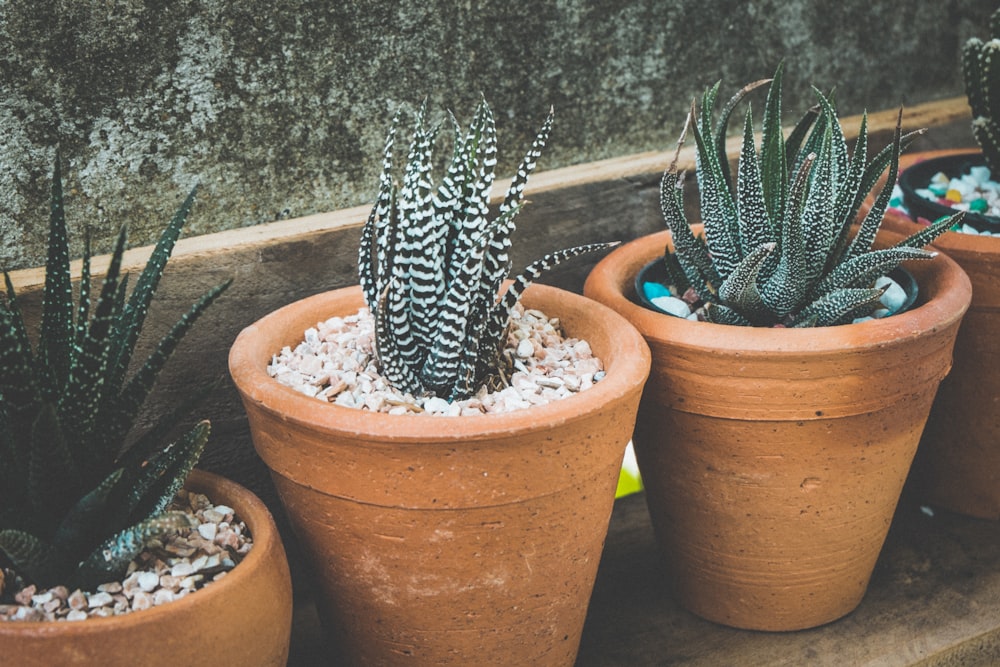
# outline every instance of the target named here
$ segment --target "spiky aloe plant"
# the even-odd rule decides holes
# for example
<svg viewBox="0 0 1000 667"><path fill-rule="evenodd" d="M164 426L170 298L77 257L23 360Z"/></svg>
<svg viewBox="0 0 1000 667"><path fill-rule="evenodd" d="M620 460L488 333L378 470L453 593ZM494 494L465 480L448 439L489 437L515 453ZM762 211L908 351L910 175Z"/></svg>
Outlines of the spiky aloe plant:
<svg viewBox="0 0 1000 667"><path fill-rule="evenodd" d="M466 398L499 376L504 367L503 349L511 311L532 281L545 271L570 257L610 247L615 244L589 244L553 253L531 264L499 295L512 264L509 255L515 217L521 209L525 185L548 138L553 119L551 111L519 167L496 216L490 219L489 203L496 161L496 133L491 109L483 99L464 135L455 117L450 116L455 141L450 163L439 185L433 185L431 152L439 129L425 127L425 107L418 112L401 187L393 181L393 148L398 115L385 142L379 193L363 231L359 252L359 274L366 301L376 320L376 349L383 375L398 389L417 395L433 395L450 400Z"/></svg>
<svg viewBox="0 0 1000 667"><path fill-rule="evenodd" d="M987 164L994 175L1000 174L1000 8L990 16L990 39L985 42L975 37L969 39L964 45L962 56L963 75L968 102L973 116L972 127L973 133L982 150Z"/></svg>
<svg viewBox="0 0 1000 667"><path fill-rule="evenodd" d="M780 64L773 79L749 84L737 93L723 109L717 124L712 124L719 83L707 90L702 97L700 115L694 102L680 144L690 127L696 141L696 166L705 239L695 235L686 220L683 205L683 173L678 173L676 157L661 181L661 209L673 236L675 251L666 255L667 267L683 291L690 287L705 304L706 319L713 322L747 326L826 326L844 323L874 311L884 290L873 287L876 280L906 260L933 258L934 254L921 248L956 222L958 215L934 224L891 248L871 249L893 188L891 182L883 188L852 239L849 233L862 203L886 168L895 176L901 147L914 135L902 136L898 122L893 142L867 163L867 118L863 118L854 153L850 155L832 102L817 89L818 107L806 114L786 139L782 133L780 101L782 68ZM751 90L769 82L760 151L755 147L751 109L747 109L735 188L724 149L729 118L738 102Z"/></svg>
<svg viewBox="0 0 1000 667"><path fill-rule="evenodd" d="M193 202L193 190L164 231L130 295L126 297L128 276L120 271L126 238L124 227L118 237L107 272L91 313L90 250L86 242L78 304L74 307L59 159L53 174L48 253L40 332L34 349L26 330L11 280L5 272L6 300L0 298L0 561L6 560L19 576L36 584L90 587L120 577L129 563L149 541L189 525L185 514L163 511L200 456L208 436L209 422L202 421L179 439L164 446L163 438L203 393L197 392L173 414L164 418L126 448L126 438L162 366L196 319L230 285L228 281L208 291L174 326L132 376L125 378L147 311L164 268Z"/></svg>

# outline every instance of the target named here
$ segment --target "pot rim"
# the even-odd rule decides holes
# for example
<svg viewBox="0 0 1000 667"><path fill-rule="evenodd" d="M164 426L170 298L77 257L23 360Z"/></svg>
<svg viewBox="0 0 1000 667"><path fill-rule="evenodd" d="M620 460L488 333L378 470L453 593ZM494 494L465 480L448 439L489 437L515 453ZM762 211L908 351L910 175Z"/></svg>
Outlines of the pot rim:
<svg viewBox="0 0 1000 667"><path fill-rule="evenodd" d="M547 285L533 284L525 292L521 303L564 321L573 313L582 323L567 335L588 341L593 346L596 339L606 339L611 354L600 354L607 376L588 389L550 403L509 412L454 417L420 414L390 415L325 403L302 394L270 377L265 370L272 356L290 341L281 339L280 323L294 320L315 322L339 314L352 314L365 304L359 285L332 290L299 300L269 313L241 331L230 349L229 362L230 374L244 401L250 401L287 422L324 430L332 434L364 435L373 439L400 444L410 443L428 446L428 440L445 444L459 441L482 440L536 430L539 423L558 425L584 418L640 388L649 374L651 355L645 340L627 320L611 309L578 294ZM344 301L350 312L337 312L326 304Z"/></svg>
<svg viewBox="0 0 1000 667"><path fill-rule="evenodd" d="M59 621L24 622L18 621L0 622L0 643L7 637L52 637L70 634L77 636L135 630L136 626L149 625L152 632L160 619L167 615L189 613L194 606L203 604L211 599L228 597L236 604L239 596L233 592L252 585L261 570L268 567L268 558L273 550L265 545L280 544L277 529L270 512L261 499L240 484L220 475L196 468L190 474L184 485L185 489L207 495L213 503L229 505L250 530L254 545L239 564L223 577L190 594L166 604L123 615L91 618L79 622Z"/></svg>
<svg viewBox="0 0 1000 667"><path fill-rule="evenodd" d="M948 231L936 239L931 245L947 251L980 253L984 252L995 253L1000 252L1000 236L989 236L975 235L952 231ZM972 156L981 155L981 150L970 148L942 149L907 154L900 157L900 173L920 163L958 156ZM907 221L915 225L919 224L907 216ZM894 214L891 210L885 215L901 215L901 211Z"/></svg>
<svg viewBox="0 0 1000 667"><path fill-rule="evenodd" d="M693 348L702 348L708 353L738 356L784 354L806 356L820 356L848 349L875 348L904 344L918 337L924 332L948 326L960 320L969 306L972 293L969 277L953 260L943 253L930 260L905 262L904 266L916 276L922 299L913 309L886 318L836 326L795 329L748 327L693 321L650 310L631 300L634 277L640 268L663 253L671 235L668 229L634 240L615 249L599 262L586 281L584 293L621 313L651 340L666 340ZM890 241L903 239L901 235L883 229L878 238Z"/></svg>

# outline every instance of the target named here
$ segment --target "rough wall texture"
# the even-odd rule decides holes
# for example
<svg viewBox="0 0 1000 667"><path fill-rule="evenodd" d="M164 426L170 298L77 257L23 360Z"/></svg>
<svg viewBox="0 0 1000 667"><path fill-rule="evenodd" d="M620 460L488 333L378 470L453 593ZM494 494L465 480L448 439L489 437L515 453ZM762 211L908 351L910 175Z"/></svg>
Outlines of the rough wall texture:
<svg viewBox="0 0 1000 667"><path fill-rule="evenodd" d="M492 103L500 132L500 171L508 174L551 104L557 109L556 129L542 169L646 150L662 150L673 143L692 95L722 77L726 94L747 81L770 75L780 58L787 60L785 109L798 112L809 104L809 82L825 90L837 85L841 111L850 113L962 94L957 54L968 35L982 34L993 3L977 0L901 3L888 0L646 0L559 0L533 3L438 0L388 2L308 0L6 0L0 12L0 269L40 265L44 259L47 188L56 145L67 163L68 216L76 255L81 253L83 227L90 227L96 252L108 251L119 224L129 224L131 245L149 244L194 182L202 188L187 234L203 233L366 203L373 195L381 143L394 111L427 102L433 112L450 108L467 120L481 92Z"/></svg>

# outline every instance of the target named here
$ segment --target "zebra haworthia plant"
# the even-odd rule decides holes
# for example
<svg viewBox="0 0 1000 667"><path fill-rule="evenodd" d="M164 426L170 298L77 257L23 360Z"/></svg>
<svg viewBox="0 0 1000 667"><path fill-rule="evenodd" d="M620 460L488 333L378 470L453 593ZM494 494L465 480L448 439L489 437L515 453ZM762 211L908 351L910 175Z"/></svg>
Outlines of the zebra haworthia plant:
<svg viewBox="0 0 1000 667"><path fill-rule="evenodd" d="M963 47L962 58L963 75L968 102L973 116L972 127L973 133L982 150L986 162L994 176L1000 175L1000 8L990 16L990 39L985 42L975 37L969 39Z"/></svg>
<svg viewBox="0 0 1000 667"><path fill-rule="evenodd" d="M449 116L454 138L453 154L439 185L432 182L432 150L439 129L425 127L425 107L418 112L401 185L393 180L393 151L398 115L386 139L378 197L363 230L359 251L359 276L365 299L376 321L376 349L382 373L396 388L414 395L434 395L451 401L471 397L483 386L500 382L508 363L503 353L511 311L531 282L550 267L577 255L613 246L607 243L585 245L552 253L529 265L502 293L498 294L512 267L509 255L515 218L522 206L524 188L548 138L552 123L551 111L521 163L498 211L491 219L489 205L497 154L494 118L484 99L465 133L453 116Z"/></svg>
<svg viewBox="0 0 1000 667"><path fill-rule="evenodd" d="M33 349L9 274L5 273L6 299L0 298L0 561L22 578L42 586L64 585L87 588L122 577L130 561L152 540L189 525L187 514L164 511L200 456L210 431L206 420L166 446L163 439L208 388L204 388L125 447L136 418L163 365L196 319L230 285L228 281L208 291L166 334L144 362L130 377L126 376L146 314L164 268L193 202L193 190L164 231L130 295L126 296L128 276L121 271L126 234L122 227L96 301L92 305L89 240L85 245L78 302L74 307L59 158L53 174L48 252L40 331Z"/></svg>
<svg viewBox="0 0 1000 667"><path fill-rule="evenodd" d="M683 202L684 174L677 171L678 154L661 181L661 209L673 237L674 251L665 255L668 273L680 294L690 290L704 305L705 318L711 322L747 326L826 326L850 322L877 309L885 288L875 288L875 281L906 260L931 258L936 254L921 248L949 228L962 214L940 221L889 248L873 249L873 243L887 206L897 170L900 150L914 135L903 136L898 121L893 142L867 163L867 117L863 118L852 156L830 99L814 88L819 104L805 115L785 139L780 119L781 65L773 78L744 86L723 109L717 124L712 124L719 83L702 94L700 115L694 102L679 144L690 128L696 140L696 164L704 237L695 235L685 217ZM750 91L769 82L759 153L755 145L751 109L747 109L735 188L725 148L728 123L735 106ZM888 166L889 179L852 238L849 233L864 200Z"/></svg>

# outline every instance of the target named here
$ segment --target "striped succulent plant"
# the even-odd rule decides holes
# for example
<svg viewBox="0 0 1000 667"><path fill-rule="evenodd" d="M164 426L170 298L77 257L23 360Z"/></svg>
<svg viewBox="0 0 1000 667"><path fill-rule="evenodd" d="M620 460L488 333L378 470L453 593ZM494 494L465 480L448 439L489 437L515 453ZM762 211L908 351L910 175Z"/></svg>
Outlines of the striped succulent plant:
<svg viewBox="0 0 1000 667"><path fill-rule="evenodd" d="M992 14L990 21L990 39L985 42L975 37L969 39L963 47L962 62L965 87L973 118L972 127L973 133L983 152L986 162L994 176L1000 174L1000 8Z"/></svg>
<svg viewBox="0 0 1000 667"><path fill-rule="evenodd" d="M432 151L438 129L425 127L426 107L418 112L401 187L393 181L393 148L398 115L385 142L378 197L363 230L359 251L359 276L365 299L376 320L376 347L382 373L397 389L417 395L433 395L450 400L472 397L482 386L497 382L506 367L503 351L511 311L531 282L550 267L579 254L608 248L615 244L590 244L556 252L532 263L499 295L512 264L509 255L515 217L521 209L525 185L548 138L552 123L551 112L519 166L496 216L491 219L489 205L496 162L496 132L491 109L483 99L465 133L453 116L449 116L454 136L453 154L439 185L432 185Z"/></svg>
<svg viewBox="0 0 1000 667"><path fill-rule="evenodd" d="M867 165L867 118L863 118L854 153L850 155L833 104L816 89L818 102L785 139L780 121L781 65L773 78L743 87L722 110L718 123L713 125L713 114L719 87L718 83L703 94L700 115L694 102L680 143L690 128L696 140L696 163L704 237L695 235L686 220L683 205L684 173L678 173L676 157L661 181L661 208L676 248L665 256L667 267L681 293L690 288L705 305L706 318L713 322L746 326L825 326L845 323L875 311L884 290L873 283L905 260L933 258L934 253L921 248L957 221L955 217L938 222L890 248L872 249L891 191L891 181L882 190L852 238L849 233L864 200L886 168L895 176L900 150L914 135L903 136L898 122L892 144L877 153ZM764 109L761 148L756 150L751 110L747 109L735 189L725 150L726 129L734 108L748 92L770 82Z"/></svg>
<svg viewBox="0 0 1000 667"><path fill-rule="evenodd" d="M193 202L193 191L167 226L130 295L126 297L128 275L121 272L126 230L120 232L106 275L91 312L89 241L86 245L77 306L73 301L59 159L53 175L48 253L40 332L33 350L9 275L5 273L6 299L0 298L0 559L25 580L41 585L91 586L117 578L148 542L188 525L187 515L163 511L202 453L210 428L205 420L165 447L163 438L205 392L194 392L189 402L126 445L126 440L161 368L197 317L228 287L228 281L210 290L183 316L132 376L125 378L149 306L163 270Z"/></svg>

